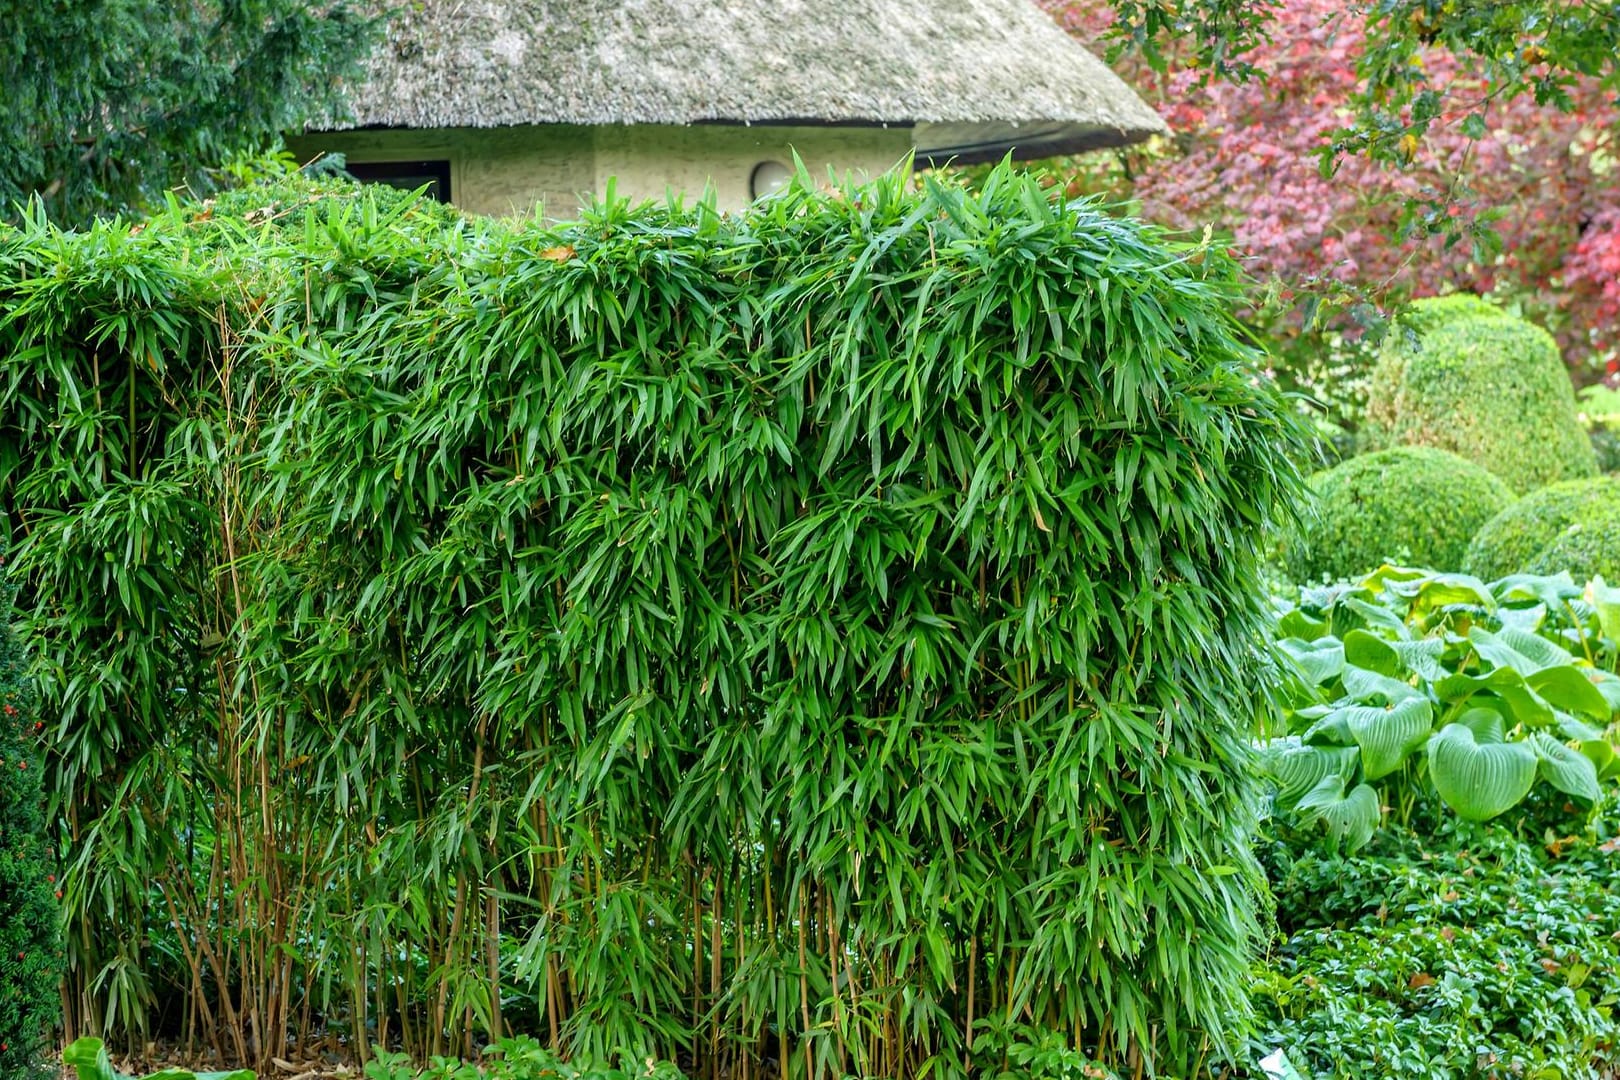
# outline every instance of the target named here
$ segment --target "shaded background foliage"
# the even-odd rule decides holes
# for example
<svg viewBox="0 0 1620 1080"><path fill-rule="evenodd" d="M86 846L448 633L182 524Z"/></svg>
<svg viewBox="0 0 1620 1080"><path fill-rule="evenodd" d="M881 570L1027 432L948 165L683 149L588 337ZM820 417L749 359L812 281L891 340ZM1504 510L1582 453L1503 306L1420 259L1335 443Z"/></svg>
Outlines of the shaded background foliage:
<svg viewBox="0 0 1620 1080"><path fill-rule="evenodd" d="M0 219L12 220L21 203L37 196L54 220L70 224L158 201L166 188L180 184L209 185L209 171L270 147L312 115L337 103L337 93L372 43L376 18L340 0L216 0L179 4L153 0L70 0L46 4L8 3L0 41Z"/></svg>
<svg viewBox="0 0 1620 1080"><path fill-rule="evenodd" d="M37 720L23 654L12 631L12 589L0 582L0 1074L25 1080L50 1074L40 1063L56 1018L62 953L55 902L55 865L48 846L43 785L45 755L42 723ZM0 571L6 566L0 555Z"/></svg>
<svg viewBox="0 0 1620 1080"><path fill-rule="evenodd" d="M255 196L249 215L179 208L138 231L116 222L68 235L39 222L0 236L0 465L40 672L67 875L70 1030L133 1040L159 1027L230 1060L260 1062L323 1027L420 1053L470 1049L486 1037L525 1030L572 1054L673 1057L692 1072L965 1076L1035 1059L1018 1045L1182 1077L1220 1057L1247 1028L1244 972L1259 926L1247 736L1265 702L1256 535L1298 499L1301 431L1229 315L1238 287L1230 259L1045 195L1033 180L999 170L976 192L896 177L853 193L796 189L743 215L605 203L572 227L465 223L392 195L300 186Z"/></svg>

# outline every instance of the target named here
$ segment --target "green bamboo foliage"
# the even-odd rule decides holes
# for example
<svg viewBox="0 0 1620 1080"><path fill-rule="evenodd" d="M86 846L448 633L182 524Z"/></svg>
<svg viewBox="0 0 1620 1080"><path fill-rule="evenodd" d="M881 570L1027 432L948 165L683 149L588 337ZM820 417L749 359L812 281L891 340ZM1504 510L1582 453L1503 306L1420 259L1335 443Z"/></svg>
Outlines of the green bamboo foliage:
<svg viewBox="0 0 1620 1080"><path fill-rule="evenodd" d="M324 1028L419 1054L461 1052L517 1031L573 1056L675 1059L692 1077L971 1076L1023 1069L1034 1044L1143 1075L1190 1076L1223 1056L1247 1026L1243 982L1263 886L1251 856L1247 737L1270 692L1258 641L1257 535L1297 497L1296 428L1232 319L1236 274L1223 253L1048 197L1035 180L1002 168L978 192L898 174L861 189L824 193L807 181L741 215L608 201L569 227L456 222L395 196L299 188L252 195L248 214L178 207L136 233L122 222L64 235L38 223L0 237L0 449L4 491L55 741L57 801L69 863L71 1033L131 1038L160 1026L251 1065Z"/></svg>

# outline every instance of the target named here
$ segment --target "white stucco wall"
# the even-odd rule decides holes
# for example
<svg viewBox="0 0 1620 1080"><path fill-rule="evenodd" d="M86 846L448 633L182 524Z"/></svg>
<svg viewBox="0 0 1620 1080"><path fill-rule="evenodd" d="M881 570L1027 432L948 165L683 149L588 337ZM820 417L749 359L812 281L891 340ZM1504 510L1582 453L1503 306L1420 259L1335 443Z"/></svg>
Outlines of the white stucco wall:
<svg viewBox="0 0 1620 1080"><path fill-rule="evenodd" d="M353 163L446 159L450 164L451 201L469 212L492 215L531 214L541 205L546 218L563 219L575 215L581 195L601 193L612 176L620 196L662 200L669 190L693 200L711 183L721 209L738 209L750 201L749 185L755 166L768 159L790 166L795 149L818 180L832 172L862 178L882 173L900 161L913 147L910 128L743 126L722 125L585 127L546 125L519 128L355 131L306 135L288 139L290 149L305 161L323 152L343 152Z"/></svg>

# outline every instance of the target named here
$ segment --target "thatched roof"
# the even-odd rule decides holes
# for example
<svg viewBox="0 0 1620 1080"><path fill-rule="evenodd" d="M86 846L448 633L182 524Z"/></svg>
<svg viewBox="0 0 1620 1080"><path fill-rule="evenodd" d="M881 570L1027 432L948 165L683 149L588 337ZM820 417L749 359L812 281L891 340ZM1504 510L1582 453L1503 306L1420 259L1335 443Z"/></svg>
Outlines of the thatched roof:
<svg viewBox="0 0 1620 1080"><path fill-rule="evenodd" d="M1165 129L1158 115L1098 60L1027 0L669 0L411 0L392 17L387 40L372 58L368 79L350 93L350 119L321 127L446 128L560 123L585 125L705 123L914 125L922 157L938 149L968 159L1000 156L1011 145L1019 157L1133 142Z"/></svg>

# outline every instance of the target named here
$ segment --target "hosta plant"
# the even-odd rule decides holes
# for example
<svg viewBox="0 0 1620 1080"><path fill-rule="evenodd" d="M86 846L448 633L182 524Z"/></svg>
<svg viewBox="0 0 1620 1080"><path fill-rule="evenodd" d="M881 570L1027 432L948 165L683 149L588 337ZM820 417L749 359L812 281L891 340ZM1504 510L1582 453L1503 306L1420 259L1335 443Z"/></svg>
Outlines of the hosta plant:
<svg viewBox="0 0 1620 1080"><path fill-rule="evenodd" d="M85 1036L66 1046L63 1057L64 1063L74 1070L77 1080L134 1080L125 1074L117 1071L113 1068L102 1040ZM167 1068L145 1076L143 1080L255 1080L255 1072L247 1069L198 1073L180 1068Z"/></svg>
<svg viewBox="0 0 1620 1080"><path fill-rule="evenodd" d="M1583 589L1567 575L1508 577L1488 585L1475 577L1385 566L1357 584L1305 589L1283 605L1276 628L1278 655L1295 677L1283 709L1283 728L1261 745L1262 767L1275 786L1274 809L1301 824L1319 823L1334 841L1352 850L1368 842L1387 807L1404 816L1421 789L1430 788L1458 817L1486 821L1516 807L1536 785L1545 785L1585 805L1600 798L1601 785L1620 775L1612 725L1620 705L1620 676L1616 675L1615 591L1598 579Z"/></svg>

